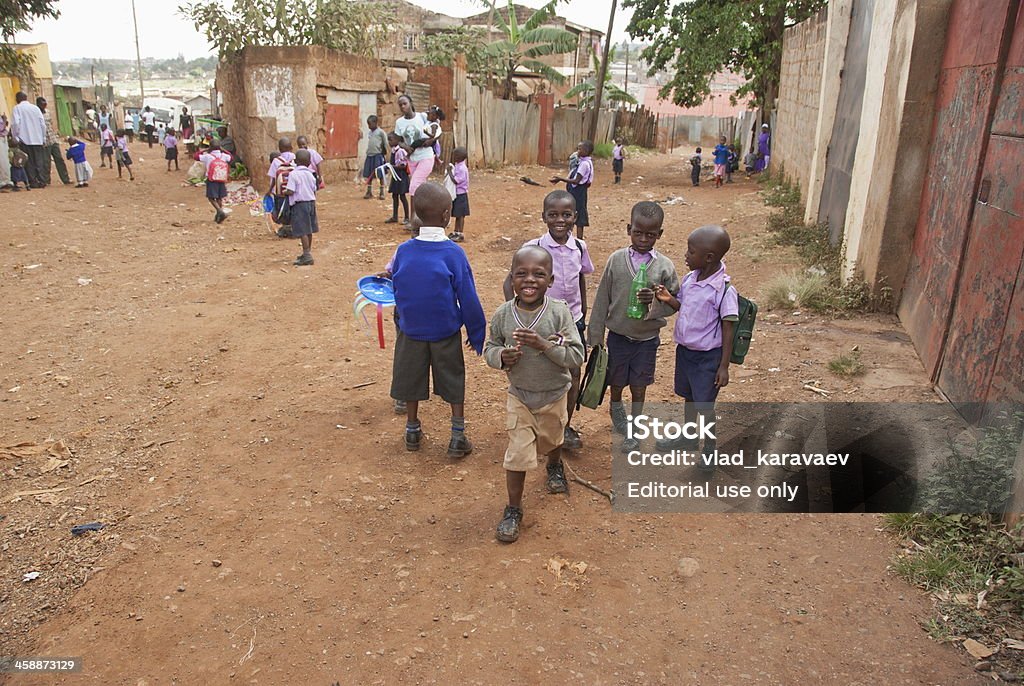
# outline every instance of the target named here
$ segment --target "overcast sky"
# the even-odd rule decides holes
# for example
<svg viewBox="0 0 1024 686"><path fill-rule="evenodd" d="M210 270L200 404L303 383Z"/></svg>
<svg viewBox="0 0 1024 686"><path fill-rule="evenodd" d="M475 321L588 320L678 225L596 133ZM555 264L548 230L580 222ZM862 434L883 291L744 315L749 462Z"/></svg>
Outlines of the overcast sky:
<svg viewBox="0 0 1024 686"><path fill-rule="evenodd" d="M47 42L52 60L65 60L84 57L109 58L135 58L135 46L131 20L131 0L58 0L61 18L37 22L32 31L17 34L17 42ZM211 54L210 47L189 22L177 14L178 0L136 0L136 6L142 57L170 58L182 53L187 59ZM570 0L559 5L558 13L576 23L605 31L612 0ZM472 0L414 0L417 5L460 18L484 11L480 3ZM626 39L625 28L631 13L620 8L616 14L613 38L616 42ZM535 7L542 5L542 0L519 0L519 4Z"/></svg>

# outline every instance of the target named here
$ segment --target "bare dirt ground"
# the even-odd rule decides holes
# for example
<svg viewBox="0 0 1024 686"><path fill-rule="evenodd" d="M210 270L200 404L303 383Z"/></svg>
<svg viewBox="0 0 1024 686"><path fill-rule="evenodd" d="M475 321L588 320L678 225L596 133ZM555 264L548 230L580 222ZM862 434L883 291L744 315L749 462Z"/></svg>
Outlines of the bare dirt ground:
<svg viewBox="0 0 1024 686"><path fill-rule="evenodd" d="M425 449L409 455L388 395L391 350L381 351L351 315L355 280L381 268L405 233L382 222L391 209L348 185L331 186L321 195L314 268L292 268L298 244L273 238L263 220L238 209L222 227L214 224L201 190L181 186L184 173L167 174L157 155L138 148L137 182L118 181L105 169L87 190L64 187L1 196L0 317L4 340L0 369L0 446L63 440L49 452L19 457L0 453L0 654L85 657L82 675L10 676L2 683L191 684L523 683L644 684L966 684L980 679L960 652L930 640L917 623L930 613L930 600L886 571L897 543L881 532L878 516L695 515L649 516L614 514L605 500L577 486L568 497L546 496L540 472L528 476L524 535L512 546L496 543L492 534L504 502L504 377L474 358L468 361L468 426L477 450L460 463L446 459L447 407L437 401L424 405ZM894 317L863 316L835 321L786 311L763 314L747 365L736 369L722 400L821 401L800 382L813 377L843 400L935 401L917 357ZM754 296L772 274L796 265L793 255L769 244L756 183L742 180L724 189L690 188L679 158L652 155L628 161L624 185L612 186L607 162L600 163L587 238L599 269L610 251L625 245L625 224L633 201L683 195L689 205L669 205L661 250L681 263L686 234L701 223L724 222L734 237L728 267L740 289ZM548 169L523 168L473 174L467 248L487 312L500 304L500 283L515 245L540 233L541 188L524 185L517 177L547 178ZM582 412L578 422L588 447L571 461L577 473L606 486L611 482L607 412ZM849 382L828 374L827 361L858 345L869 373ZM665 345L652 400L671 399L672 350ZM548 571L551 558L587 563L586 573ZM680 557L697 558L701 569L690 579L674 574ZM108 527L74 538L70 526L97 521Z"/></svg>

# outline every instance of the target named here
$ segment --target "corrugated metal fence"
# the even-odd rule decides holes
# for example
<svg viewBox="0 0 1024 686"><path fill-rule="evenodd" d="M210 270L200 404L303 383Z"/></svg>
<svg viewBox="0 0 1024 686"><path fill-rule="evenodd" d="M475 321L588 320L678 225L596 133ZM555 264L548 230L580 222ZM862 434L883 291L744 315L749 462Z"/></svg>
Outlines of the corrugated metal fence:
<svg viewBox="0 0 1024 686"><path fill-rule="evenodd" d="M475 167L511 164L537 164L540 156L541 105L534 102L509 101L498 98L488 91L472 84L458 64L454 68L453 92L456 105L453 126L454 144L467 146L470 166ZM599 111L595 144L608 143L617 135L628 137L631 143L653 147L656 141L657 117L642 108L635 112L604 110ZM561 106L551 112L552 137L551 160L558 163L567 158L586 135L590 112Z"/></svg>

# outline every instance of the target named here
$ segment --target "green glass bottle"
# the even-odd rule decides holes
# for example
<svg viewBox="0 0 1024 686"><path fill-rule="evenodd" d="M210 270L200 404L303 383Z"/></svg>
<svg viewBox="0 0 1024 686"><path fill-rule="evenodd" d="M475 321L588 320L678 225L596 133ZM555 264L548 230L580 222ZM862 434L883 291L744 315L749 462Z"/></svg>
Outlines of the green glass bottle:
<svg viewBox="0 0 1024 686"><path fill-rule="evenodd" d="M648 287L647 272L647 263L643 263L632 281L629 302L627 309L627 317L634 319L644 319L647 313L647 306L639 301L637 295L638 291Z"/></svg>

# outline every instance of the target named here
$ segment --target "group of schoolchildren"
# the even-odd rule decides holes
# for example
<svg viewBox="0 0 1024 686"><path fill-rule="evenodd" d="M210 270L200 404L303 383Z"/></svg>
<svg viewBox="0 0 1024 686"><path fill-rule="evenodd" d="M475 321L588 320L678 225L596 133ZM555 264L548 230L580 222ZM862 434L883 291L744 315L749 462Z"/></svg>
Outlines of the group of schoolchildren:
<svg viewBox="0 0 1024 686"><path fill-rule="evenodd" d="M117 129L116 133L107 123L101 123L99 135L101 167L113 169L116 163L119 178L123 178L123 171L127 171L130 180L134 181L135 177L132 169L133 161L128 148L131 129ZM94 174L93 170L86 158L86 147L84 141L72 136L67 138L68 148L65 153L65 157L74 163L76 176L76 188L87 187ZM162 140L168 172L172 171L171 166L173 162L175 172L179 169L179 160L178 141L174 128L167 128Z"/></svg>
<svg viewBox="0 0 1024 686"><path fill-rule="evenodd" d="M319 231L315 205L316 192L325 186L319 168L324 158L310 146L306 135L295 139L299 149L295 152L290 138L279 139L277 151L271 153L268 174L270 181L271 216L280 227L276 234L282 238L300 238L303 251L292 264L299 266L314 265L311 249L313 234ZM414 192L411 169L426 156L435 167L440 161L440 122L446 118L444 112L436 105L430 107L425 115L410 117L420 139L431 143L413 150L398 131L387 134L381 129L377 115L367 117L366 152L362 173L366 188L364 198L373 198L373 181L379 181L379 198L383 200L385 181L392 199L392 215L383 223L398 224L398 207L402 205L405 227L411 229L411 204L408 196ZM452 153L452 162L444 170L449 195L451 216L455 218L455 230L445 237L454 242L463 242L465 217L470 215L468 192L469 183L468 156L465 147L456 147ZM207 193L212 202L224 190L215 183L211 191L211 182L207 173ZM399 98L399 107L415 115L410 96L404 95ZM216 205L221 222L223 209Z"/></svg>
<svg viewBox="0 0 1024 686"><path fill-rule="evenodd" d="M312 245L313 234L319 232L316 204L316 194L324 185L319 169L324 159L322 155L310 146L307 136L301 135L296 138L297 151L289 137L283 137L278 142L278 150L270 154L270 166L267 174L270 180L271 214L280 227L276 234L282 238L296 238L300 240L302 252L293 263L297 266L313 266Z"/></svg>
<svg viewBox="0 0 1024 686"><path fill-rule="evenodd" d="M722 186L726 183L733 183L732 173L739 170L739 155L734 144L726 144L726 136L721 136L718 144L713 150L714 176L714 183L716 188ZM691 180L694 187L699 186L702 169L702 148L698 146L690 159L691 169Z"/></svg>
<svg viewBox="0 0 1024 686"><path fill-rule="evenodd" d="M488 327L466 253L445 234L454 210L448 190L435 183L422 183L414 194L414 237L400 245L381 276L393 280L397 334L390 394L398 411L406 414L405 447L416 452L423 442L418 403L429 399L431 390L451 406L451 432L447 455L458 459L473 452L465 424L465 368L462 329L466 328L467 344L493 368L506 372L509 384L506 401L508 444L504 459L508 500L495 534L499 542L517 541L523 517L522 501L526 474L546 456L547 491L565 494L569 489L561 457L563 449L580 450L583 441L570 424L580 390L581 367L586 359L585 340L595 354L606 354L612 430L623 436L622 450L638 450L640 441L627 436L627 414L642 414L647 387L654 382L660 331L671 314L679 312L672 334L676 344L675 393L684 398L687 422L712 411L720 388L728 384L734 325L738 318L738 299L722 260L730 246L729 236L721 226L702 226L690 234L684 259L688 272L681 281L671 258L654 249L663 232L664 212L657 203L644 201L634 205L626 231L629 244L609 255L592 304L589 325L586 278L595 268L581 234L587 223L586 190L593 181L592 143L582 141L568 177L552 177L552 183L566 182L567 190L556 190L545 196L541 218L548 231L523 245L514 255L503 289L506 300L493 314ZM659 450L701 448L693 440L658 441ZM714 441L704 440L701 466L713 469ZM633 286L639 272L647 274L643 288ZM629 388L631 412L626 411L622 394Z"/></svg>

